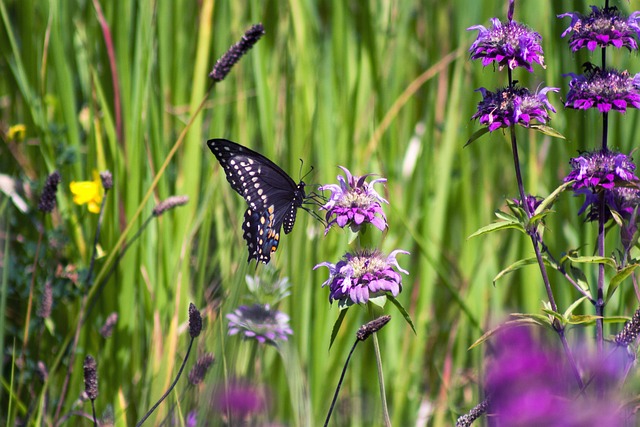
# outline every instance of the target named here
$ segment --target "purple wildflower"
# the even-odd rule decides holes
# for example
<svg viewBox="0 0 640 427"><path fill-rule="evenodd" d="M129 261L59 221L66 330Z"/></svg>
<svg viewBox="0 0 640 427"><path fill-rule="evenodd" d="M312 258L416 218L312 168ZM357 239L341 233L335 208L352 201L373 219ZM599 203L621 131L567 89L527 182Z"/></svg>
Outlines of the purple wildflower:
<svg viewBox="0 0 640 427"><path fill-rule="evenodd" d="M576 180L573 186L574 191L584 187L595 188L600 188L610 190L617 184L624 183L628 183L639 180L634 174L636 167L631 158L624 154L606 150L607 151L584 152L581 156L571 159L570 163L573 169L564 180L564 182Z"/></svg>
<svg viewBox="0 0 640 427"><path fill-rule="evenodd" d="M241 425L236 423L247 420L252 416L264 411L267 407L267 403L264 391L254 386L240 382L236 382L230 384L222 390L215 393L213 397L213 405L219 413L224 414L226 419L228 416L229 425Z"/></svg>
<svg viewBox="0 0 640 427"><path fill-rule="evenodd" d="M639 24L640 12L633 12L628 18L622 15L616 7L605 8L601 9L595 6L591 6L592 11L587 17L577 12L558 15L558 18L571 17L571 23L561 36L565 37L568 33L573 32L569 40L571 50L575 52L585 47L593 52L597 47L613 46L619 48L625 47L630 50L637 50L638 46L634 36L640 36L640 28Z"/></svg>
<svg viewBox="0 0 640 427"><path fill-rule="evenodd" d="M588 209L587 221L593 221L599 219L599 206L602 199L605 204L605 221L611 218L611 211L615 211L628 219L637 205L640 198L639 190L631 186L639 180L634 173L636 167L631 158L624 154L608 151L586 152L570 161L573 170L565 177L564 182L576 180L572 187L576 195L585 195L585 202L578 212L579 216Z"/></svg>
<svg viewBox="0 0 640 427"><path fill-rule="evenodd" d="M632 77L627 71L609 70L604 70L596 67L589 70L583 75L578 75L571 73L564 75L572 77L569 87L565 107L584 110L596 107L603 113L613 110L625 113L627 108L640 108L640 72Z"/></svg>
<svg viewBox="0 0 640 427"><path fill-rule="evenodd" d="M197 414L198 416L197 410L193 410L188 413L185 424L188 427L196 427L197 425Z"/></svg>
<svg viewBox="0 0 640 427"><path fill-rule="evenodd" d="M533 214L540 204L542 203L543 199L539 197L527 194L525 197L526 204L529 211L529 213ZM518 198L514 198L513 201L517 206L522 206L522 201Z"/></svg>
<svg viewBox="0 0 640 427"><path fill-rule="evenodd" d="M610 425L624 425L619 409L620 402L610 392L602 396L597 393L591 394L593 387L582 392L578 389L570 367L563 363L564 357L556 352L544 348L543 343L536 342L526 328L514 328L503 331L498 335L496 345L496 356L487 369L486 389L490 399L488 411L499 425L512 426L537 426L566 427ZM591 366L590 374L612 378L617 374L610 369L597 367L609 364L585 359L585 364Z"/></svg>
<svg viewBox="0 0 640 427"><path fill-rule="evenodd" d="M502 22L496 18L491 18L492 26L489 30L482 25L470 26L467 30L478 30L479 34L475 42L470 46L471 59L482 59L482 65L486 66L495 61L501 70L506 65L512 70L519 66L533 73L533 63L537 63L545 68L543 53L540 34L515 21Z"/></svg>
<svg viewBox="0 0 640 427"><path fill-rule="evenodd" d="M346 180L341 174L337 177L339 184L330 184L319 187L320 191L328 190L332 193L327 203L320 208L327 211L326 217L327 223L325 231L325 236L331 227L336 224L343 229L348 224L354 232L358 231L361 225L365 223L370 223L379 229L384 230L387 225L386 217L382 209L381 203L389 203L373 189L374 184L387 182L385 178L377 178L367 184L366 180L371 174L360 176L353 176L346 167L339 166L345 172Z"/></svg>
<svg viewBox="0 0 640 427"><path fill-rule="evenodd" d="M487 126L490 132L500 128L518 124L528 128L534 120L544 124L550 119L548 111L557 112L547 99L547 93L551 91L558 92L560 88L545 87L532 94L527 88L514 86L499 89L495 92L491 92L482 87L476 90L482 93L483 99L478 105L477 111L471 119L479 119L480 123Z"/></svg>
<svg viewBox="0 0 640 427"><path fill-rule="evenodd" d="M293 332L289 325L289 316L277 310L271 309L269 305L255 304L251 306L241 306L233 312L226 316L229 321L228 328L229 335L235 335L242 332L245 339L254 339L261 343L277 345L277 341L286 341Z"/></svg>
<svg viewBox="0 0 640 427"><path fill-rule="evenodd" d="M405 250L395 250L386 257L378 251L369 251L365 250L354 254L347 253L342 260L335 264L325 262L315 265L314 270L322 266L328 267L330 271L330 276L322 285L329 285L330 290L329 301L337 300L348 305L352 303L367 303L369 299L389 293L395 297L402 291L401 276L396 270L408 275L408 272L400 267L396 259L396 254L409 254Z"/></svg>

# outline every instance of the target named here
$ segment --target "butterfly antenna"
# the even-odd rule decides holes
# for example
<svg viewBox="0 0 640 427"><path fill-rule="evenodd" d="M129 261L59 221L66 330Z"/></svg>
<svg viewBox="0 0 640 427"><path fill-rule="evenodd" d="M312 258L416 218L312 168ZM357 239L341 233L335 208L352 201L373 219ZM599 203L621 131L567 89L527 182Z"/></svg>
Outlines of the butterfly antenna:
<svg viewBox="0 0 640 427"><path fill-rule="evenodd" d="M314 166L311 166L310 170L305 175L300 178L301 181L305 179L304 178L313 172L314 168ZM302 174L302 170L304 163L305 162L301 159L299 159L301 163L300 169L299 172L299 176L303 175Z"/></svg>

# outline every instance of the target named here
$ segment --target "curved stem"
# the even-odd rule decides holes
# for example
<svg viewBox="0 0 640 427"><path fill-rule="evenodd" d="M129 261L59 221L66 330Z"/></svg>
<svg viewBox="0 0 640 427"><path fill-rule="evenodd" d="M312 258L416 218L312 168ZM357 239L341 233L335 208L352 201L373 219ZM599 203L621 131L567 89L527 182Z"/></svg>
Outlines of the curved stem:
<svg viewBox="0 0 640 427"><path fill-rule="evenodd" d="M344 366L337 386L324 424L324 427L327 427L337 400L338 395L345 376L348 364L353 353L359 341L360 340L356 340L353 345L349 353Z"/></svg>
<svg viewBox="0 0 640 427"><path fill-rule="evenodd" d="M177 383L183 371L189 356L194 340L193 336L190 340L188 348L185 356L178 372L174 380L170 386L167 390L162 396L153 406L143 417L136 425L136 427L140 427L171 392Z"/></svg>

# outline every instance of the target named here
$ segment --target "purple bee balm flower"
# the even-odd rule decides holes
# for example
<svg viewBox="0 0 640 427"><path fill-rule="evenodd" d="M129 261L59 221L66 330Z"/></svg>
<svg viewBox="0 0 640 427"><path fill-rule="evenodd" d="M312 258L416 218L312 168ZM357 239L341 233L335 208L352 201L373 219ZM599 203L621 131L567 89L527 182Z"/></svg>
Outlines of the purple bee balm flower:
<svg viewBox="0 0 640 427"><path fill-rule="evenodd" d="M600 188L609 190L618 185L626 186L639 180L634 174L636 167L632 160L629 156L612 151L606 150L604 151L586 152L581 154L581 156L571 159L570 163L573 170L565 177L564 182L575 180L573 187L574 191L584 187L587 187L595 190Z"/></svg>
<svg viewBox="0 0 640 427"><path fill-rule="evenodd" d="M371 251L366 250L352 254L348 252L342 260L335 264L324 262L315 266L314 270L321 266L328 267L330 271L330 277L321 286L329 285L330 290L329 299L331 303L335 300L351 305L353 303L367 303L369 299L389 293L395 297L400 293L402 288L401 277L397 271L407 274L409 272L400 267L396 259L396 254L410 254L406 251L396 249L386 257L378 251Z"/></svg>
<svg viewBox="0 0 640 427"><path fill-rule="evenodd" d="M242 333L245 339L254 339L261 343L277 345L277 341L286 341L293 332L289 325L289 316L277 310L271 309L269 305L255 304L251 306L241 306L233 312L226 316L229 321L228 328L228 334L231 335Z"/></svg>
<svg viewBox="0 0 640 427"><path fill-rule="evenodd" d="M561 36L565 37L568 33L573 32L569 40L571 50L575 52L585 47L591 51L595 50L598 46L602 47L611 46L618 48L626 47L630 50L637 50L638 46L634 37L640 36L640 25L639 27L640 12L633 12L628 18L622 15L616 7L605 8L601 9L595 6L591 6L592 12L587 16L577 13L565 13L557 16L558 18L571 17L571 23Z"/></svg>
<svg viewBox="0 0 640 427"><path fill-rule="evenodd" d="M634 185L639 179L634 173L636 167L631 158L623 154L607 150L606 151L586 152L570 161L573 170L565 177L564 182L576 180L572 187L576 195L585 195L585 202L578 212L579 216L588 209L586 221L596 221L599 217L601 199L605 204L605 222L611 218L611 211L615 211L625 218L629 218L638 203L639 193Z"/></svg>
<svg viewBox="0 0 640 427"><path fill-rule="evenodd" d="M536 426L567 427L612 425L625 425L619 409L621 401L612 391L601 389L602 395L592 387L580 391L563 354L545 347L544 343L536 342L526 328L513 328L501 332L497 337L495 357L487 367L486 388L489 399L488 414L494 418L496 425L532 427ZM589 374L600 376L608 375L612 379L614 374L610 370L606 372L599 368L590 370ZM606 364L601 359L598 364L595 360L590 365L595 367Z"/></svg>
<svg viewBox="0 0 640 427"><path fill-rule="evenodd" d="M471 119L478 119L480 123L486 125L490 132L500 128L505 128L517 124L528 128L534 120L544 124L550 119L548 111L557 112L547 99L547 93L551 91L558 92L560 88L545 87L532 94L527 88L514 86L499 89L495 92L491 92L482 87L476 90L482 93L483 99L478 105L477 111Z"/></svg>
<svg viewBox="0 0 640 427"><path fill-rule="evenodd" d="M545 68L543 52L541 45L541 35L524 25L515 21L502 22L496 18L491 18L492 26L489 30L482 25L470 26L467 30L478 30L479 34L475 42L470 46L471 59L482 59L482 65L486 66L495 61L502 70L506 65L511 69L522 67L533 73L533 63L537 63Z"/></svg>
<svg viewBox="0 0 640 427"><path fill-rule="evenodd" d="M342 228L349 225L354 232L358 231L361 225L365 223L370 223L379 229L384 230L387 225L386 217L382 209L381 203L389 203L373 189L374 184L387 182L385 178L377 178L367 184L366 180L371 174L360 176L353 176L347 168L339 167L345 172L346 180L341 174L337 177L339 184L330 184L319 187L320 191L328 190L332 193L327 203L320 208L327 211L326 217L327 223L325 231L325 236L331 227L335 224Z"/></svg>
<svg viewBox="0 0 640 427"><path fill-rule="evenodd" d="M248 419L263 411L267 408L267 403L264 391L254 386L240 382L232 382L225 388L214 393L213 400L213 404L217 411L222 414L225 418L230 417L228 425L244 425ZM248 425L254 425L250 422Z"/></svg>
<svg viewBox="0 0 640 427"><path fill-rule="evenodd" d="M539 197L527 194L526 196L525 194L525 199L528 210L529 208L529 213L533 214L539 205L542 203L543 199ZM516 198L511 200L518 206L521 206L522 204L521 200L518 198Z"/></svg>
<svg viewBox="0 0 640 427"><path fill-rule="evenodd" d="M632 77L627 71L607 70L602 70L596 67L579 76L572 73L564 75L572 77L569 87L565 107L585 110L591 108L597 108L602 113L613 110L625 113L627 108L640 108L640 72Z"/></svg>

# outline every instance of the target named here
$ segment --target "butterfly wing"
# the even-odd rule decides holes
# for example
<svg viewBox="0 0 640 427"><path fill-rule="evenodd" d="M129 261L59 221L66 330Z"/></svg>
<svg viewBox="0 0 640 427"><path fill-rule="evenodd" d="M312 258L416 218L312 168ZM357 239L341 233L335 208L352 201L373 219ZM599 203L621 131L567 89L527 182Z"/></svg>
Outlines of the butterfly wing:
<svg viewBox="0 0 640 427"><path fill-rule="evenodd" d="M225 171L227 181L231 184L232 188L242 196L248 204L243 223L243 236L247 243L249 254L249 260L255 259L267 264L270 259L270 255L278 248L280 230L283 225L286 234L292 230L295 220L297 208L301 206L305 196L303 183L296 184L281 168L261 154L226 139L211 139L206 143Z"/></svg>

